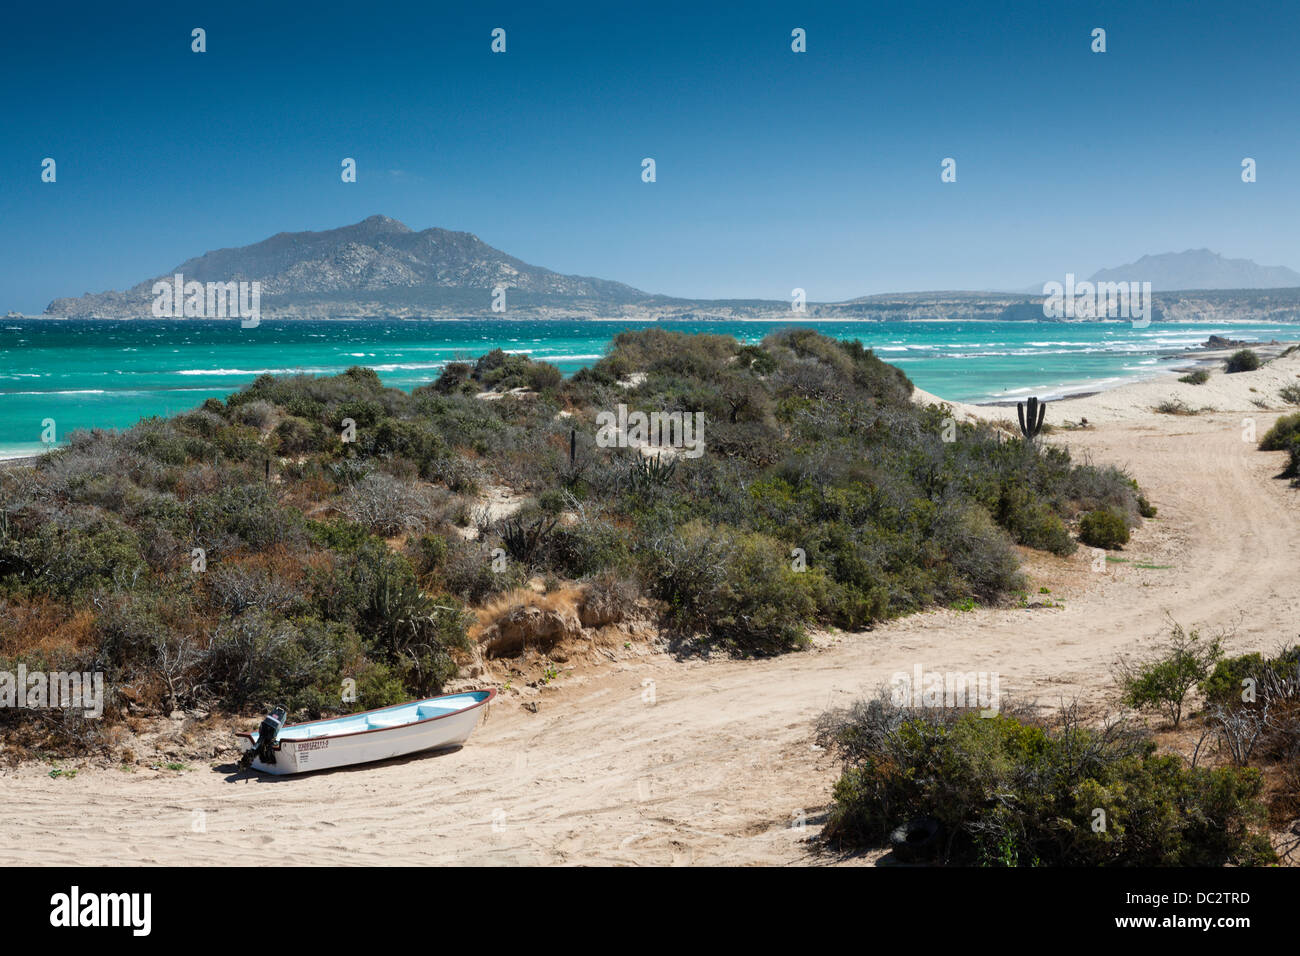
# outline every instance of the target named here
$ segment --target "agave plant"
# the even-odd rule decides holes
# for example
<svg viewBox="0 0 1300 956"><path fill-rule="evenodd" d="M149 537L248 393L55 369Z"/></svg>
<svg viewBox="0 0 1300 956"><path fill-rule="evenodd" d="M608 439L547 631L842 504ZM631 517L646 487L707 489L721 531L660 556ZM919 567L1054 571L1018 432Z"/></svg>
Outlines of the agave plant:
<svg viewBox="0 0 1300 956"><path fill-rule="evenodd" d="M530 564L541 546L553 531L559 521L557 517L540 516L529 523L518 517L508 519L502 523L500 530L502 546L510 557L526 566Z"/></svg>
<svg viewBox="0 0 1300 956"><path fill-rule="evenodd" d="M659 488L666 485L671 481L677 466L677 461L674 457L665 463L660 455L651 458L638 455L633 460L628 476L628 484L634 491L654 486Z"/></svg>
<svg viewBox="0 0 1300 956"><path fill-rule="evenodd" d="M379 644L392 661L400 661L408 671L408 679L423 691L437 688L456 671L449 652L453 648L468 648L466 629L468 622L464 609L439 604L412 580L399 580L387 575L373 595L369 610Z"/></svg>

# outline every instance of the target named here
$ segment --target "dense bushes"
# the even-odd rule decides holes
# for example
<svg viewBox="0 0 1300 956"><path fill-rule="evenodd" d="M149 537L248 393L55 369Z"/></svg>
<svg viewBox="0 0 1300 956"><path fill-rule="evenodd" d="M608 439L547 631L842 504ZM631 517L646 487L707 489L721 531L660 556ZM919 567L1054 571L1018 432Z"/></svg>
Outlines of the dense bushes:
<svg viewBox="0 0 1300 956"><path fill-rule="evenodd" d="M1117 469L1075 464L1063 448L1006 438L990 426L952 423L945 408L915 406L908 377L856 342L838 342L807 329L780 331L751 346L723 336L685 334L657 328L618 334L604 359L566 382L552 366L499 350L444 368L437 379L408 393L383 387L373 370L354 367L335 377L263 375L242 391L169 420L149 419L124 432L81 432L33 468L0 474L0 600L57 599L64 620L83 613L95 624L73 647L78 655L102 651L141 689L137 707L219 700L233 706L265 707L277 697L314 710L376 705L374 700L434 691L450 678L466 646L464 610L525 584L529 578L638 581L676 634L751 655L802 647L811 626L859 627L939 603L1011 601L1024 587L1013 544L1067 554L1075 547L1066 527L1080 511L1106 508L1135 525L1141 506L1134 483ZM676 417L678 431L702 414L700 456L651 435L654 456L597 442L597 415L619 407ZM344 703L334 684L349 676L372 697ZM509 518L491 508L505 496L523 500Z"/></svg>
<svg viewBox="0 0 1300 956"><path fill-rule="evenodd" d="M650 591L667 603L670 617L679 624L705 631L742 652L767 653L785 650L805 645L804 623L813 618L820 604L818 591L825 587L824 574L818 569L798 571L787 558L780 543L763 535L711 528L694 521L661 541L651 542L648 551Z"/></svg>
<svg viewBox="0 0 1300 956"><path fill-rule="evenodd" d="M1061 519L1047 503L1037 498L1029 489L1014 484L1004 487L999 497L997 512L998 520L1019 544L1061 555L1068 555L1076 549L1076 545Z"/></svg>
<svg viewBox="0 0 1300 956"><path fill-rule="evenodd" d="M19 539L8 538L0 539L0 586L11 592L32 595L49 595L66 599L91 590L108 588L116 582L132 582L144 568L139 542L135 534L110 514L100 514L83 527L62 527L53 521L39 525L30 536Z"/></svg>
<svg viewBox="0 0 1300 956"><path fill-rule="evenodd" d="M1290 646L1269 657L1254 653L1221 660L1199 686L1206 699L1205 723L1222 753L1236 766L1245 766L1255 761L1276 774L1267 792L1271 823L1278 829L1291 829L1300 813L1300 646Z"/></svg>
<svg viewBox="0 0 1300 956"><path fill-rule="evenodd" d="M1257 830L1264 819L1261 776L1256 769L1188 767L1180 756L1155 754L1155 744L1122 723L1095 729L1082 727L1068 711L1054 727L1022 713L982 717L975 711L899 707L884 696L822 717L817 738L844 762L824 836L834 843L852 846L885 846L895 828L925 821L938 832L929 847L928 858L946 863L996 865L1141 865L1210 866L1270 863L1275 857L1267 838Z"/></svg>
<svg viewBox="0 0 1300 956"><path fill-rule="evenodd" d="M447 364L433 388L440 394L473 394L484 391L503 392L518 388L540 391L558 386L563 378L559 369L547 363L533 361L524 355L508 353L499 348L482 356L472 365L460 362Z"/></svg>
<svg viewBox="0 0 1300 956"><path fill-rule="evenodd" d="M1261 450L1287 450L1300 436L1300 412L1290 414L1279 417L1262 438L1259 446Z"/></svg>
<svg viewBox="0 0 1300 956"><path fill-rule="evenodd" d="M1288 453L1289 460L1281 476L1300 480L1300 412L1279 417L1262 439L1259 446L1261 450L1272 451L1284 451Z"/></svg>
<svg viewBox="0 0 1300 956"><path fill-rule="evenodd" d="M1080 519L1080 541L1093 547L1115 550L1128 543L1130 536L1127 524L1123 516L1112 509L1107 508L1090 511Z"/></svg>

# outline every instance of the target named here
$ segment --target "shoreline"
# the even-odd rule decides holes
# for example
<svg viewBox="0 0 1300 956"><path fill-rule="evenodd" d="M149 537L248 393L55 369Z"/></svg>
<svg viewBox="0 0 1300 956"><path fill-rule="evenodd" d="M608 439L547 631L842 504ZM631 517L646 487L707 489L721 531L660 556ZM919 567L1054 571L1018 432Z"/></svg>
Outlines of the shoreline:
<svg viewBox="0 0 1300 956"><path fill-rule="evenodd" d="M1185 350L1157 356L1164 366L1147 375L1137 375L1093 386L1084 381L1064 392L1048 390L1038 392L1034 397L1079 413L1079 418L1091 421L1133 417L1150 412L1161 400L1172 399L1186 403L1192 415L1200 411L1278 411L1297 410L1277 400L1276 391L1284 384L1300 383L1300 349L1285 358L1280 357L1289 348L1300 346L1300 341L1276 341L1265 343L1247 343L1226 348ZM1012 409L1031 395L1032 387L1017 397L988 399L969 402L947 400L917 386L913 400L923 404L947 404L967 420L1003 420L1002 411ZM1263 363L1258 371L1227 375L1221 370L1225 359L1241 348L1249 348L1258 353ZM48 452L0 452L0 469L29 465ZM1178 382L1177 377L1197 368L1211 371L1211 381L1198 387ZM1218 404L1207 406L1201 403L1208 399ZM1266 408L1255 404L1253 400L1264 401Z"/></svg>
<svg viewBox="0 0 1300 956"><path fill-rule="evenodd" d="M1152 370L1151 374L1130 376L1107 385L1098 383L1098 387L1090 387L1088 383L1080 383L1079 390L1059 394L1051 391L1034 396L1044 401L1062 402L1088 398L1120 389L1153 382L1199 369L1210 371L1220 368L1232 354L1241 349L1251 349L1259 355L1263 364L1278 359L1288 348L1300 346L1300 341L1275 341L1267 343L1245 343L1228 348L1187 350L1158 356L1156 360L1167 363L1164 367ZM1003 398L962 403L978 407L1014 407L1029 395L1019 398Z"/></svg>
<svg viewBox="0 0 1300 956"><path fill-rule="evenodd" d="M1096 424L1143 419L1185 419L1217 413L1245 413L1249 415L1300 411L1300 406L1284 402L1277 393L1284 386L1300 384L1300 349L1284 357L1280 354L1297 343L1245 345L1260 354L1262 362L1258 370L1228 374L1221 365L1238 347L1186 353L1189 362L1148 377L1116 383L1113 387L1074 391L1056 397L1050 394L1036 396L1049 405L1046 423L1067 429L1088 428ZM948 405L960 420L1014 423L1014 414L1008 415L1019 403L1016 399L970 403L949 401L917 387L912 398L916 403ZM1211 377L1201 386L1180 382L1179 376L1197 367L1209 371ZM1156 407L1171 401L1181 408L1174 413L1159 413Z"/></svg>

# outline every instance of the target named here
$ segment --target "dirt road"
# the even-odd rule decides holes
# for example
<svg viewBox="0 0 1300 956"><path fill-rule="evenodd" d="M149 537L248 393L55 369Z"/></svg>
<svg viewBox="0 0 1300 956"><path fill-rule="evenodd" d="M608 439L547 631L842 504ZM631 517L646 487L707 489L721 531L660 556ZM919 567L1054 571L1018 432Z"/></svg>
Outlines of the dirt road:
<svg viewBox="0 0 1300 956"><path fill-rule="evenodd" d="M812 854L802 839L815 831L837 768L812 746L812 725L820 711L868 692L898 671L997 671L1002 691L1052 704L1074 696L1100 706L1111 692L1115 656L1150 646L1165 634L1169 615L1190 627L1236 627L1231 650L1272 649L1300 631L1300 494L1274 478L1282 456L1257 452L1241 435L1241 415L1153 416L1055 437L1097 461L1127 465L1161 512L1101 574L1086 547L1067 560L1035 555L1030 562L1031 598L1054 608L928 612L867 633L826 637L814 650L765 661L681 662L656 654L548 688L535 715L510 702L497 704L464 749L453 753L288 779L237 776L203 767L182 774L83 769L74 779L50 779L47 768L31 766L0 775L6 810L0 822L0 863L142 864L597 863L666 864L838 862ZM1261 432L1276 415L1256 412Z"/></svg>

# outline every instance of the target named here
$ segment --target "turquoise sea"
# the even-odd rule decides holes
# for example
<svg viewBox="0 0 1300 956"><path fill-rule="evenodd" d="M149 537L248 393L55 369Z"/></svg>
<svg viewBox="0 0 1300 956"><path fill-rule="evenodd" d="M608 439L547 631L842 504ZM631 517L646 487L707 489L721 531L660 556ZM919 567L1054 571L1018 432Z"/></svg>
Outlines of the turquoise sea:
<svg viewBox="0 0 1300 956"><path fill-rule="evenodd" d="M436 378L444 362L475 357L498 346L554 363L567 374L598 360L617 331L654 324L614 321L409 320L264 322L249 330L236 321L172 320L102 321L5 319L0 326L0 458L41 451L42 422L52 418L60 443L74 428L125 428L144 416L173 414L193 407L209 397L227 395L264 373L334 374L354 364L372 367L388 385L409 389ZM666 322L675 331L724 333L753 343L785 325L810 325L835 338L860 340L887 361L901 366L919 387L948 399L971 402L1013 399L1033 394L1044 397L1103 387L1170 369L1172 356L1217 334L1243 339L1295 339L1300 327L1268 324L1156 324L1137 330L1128 322L784 322Z"/></svg>

